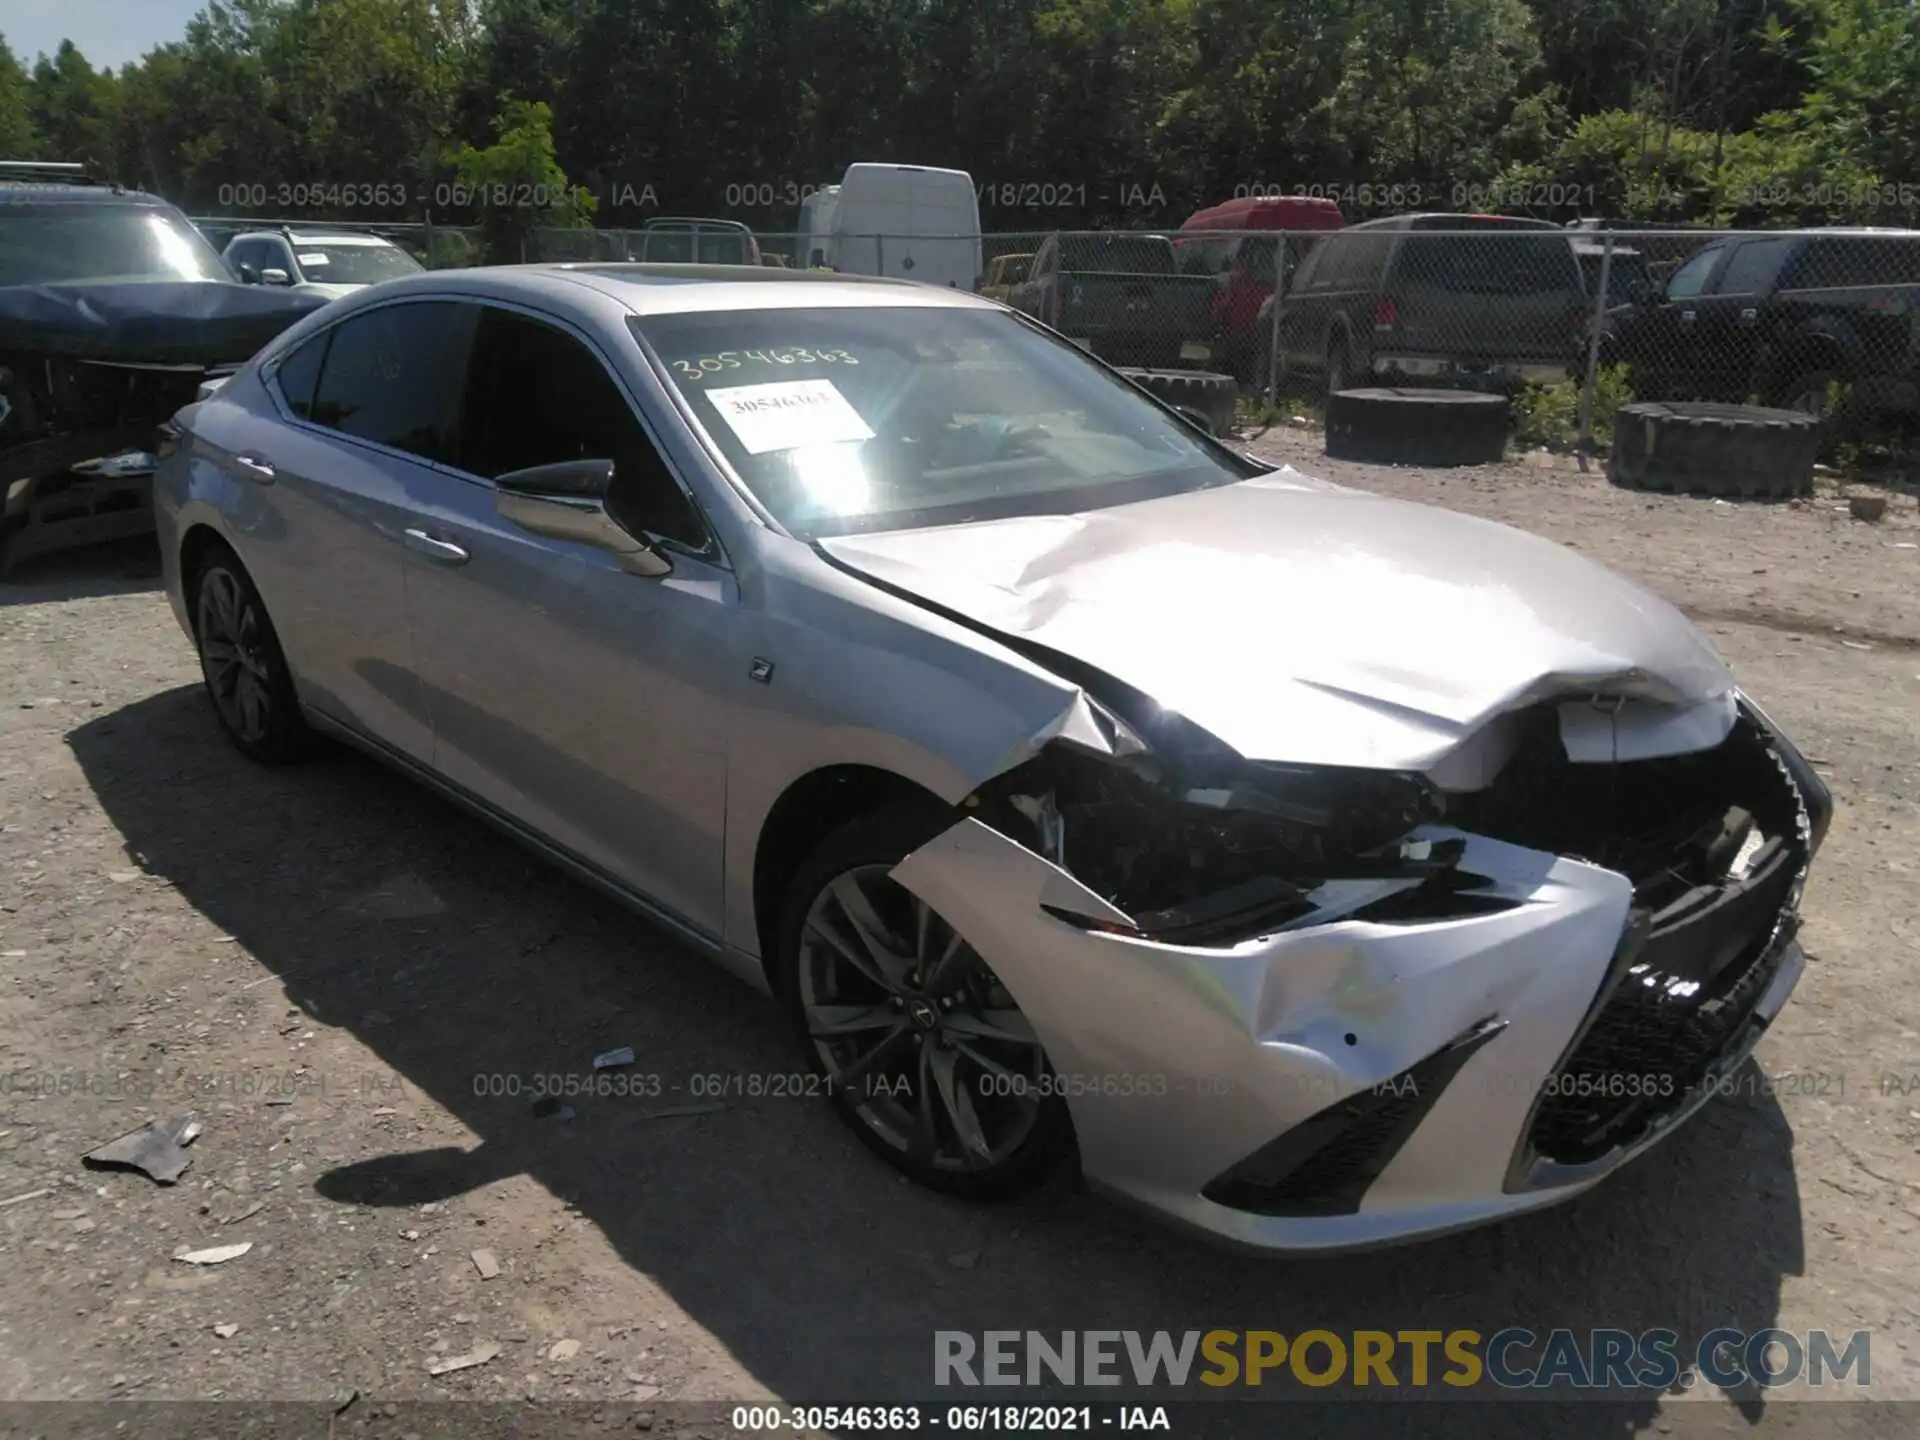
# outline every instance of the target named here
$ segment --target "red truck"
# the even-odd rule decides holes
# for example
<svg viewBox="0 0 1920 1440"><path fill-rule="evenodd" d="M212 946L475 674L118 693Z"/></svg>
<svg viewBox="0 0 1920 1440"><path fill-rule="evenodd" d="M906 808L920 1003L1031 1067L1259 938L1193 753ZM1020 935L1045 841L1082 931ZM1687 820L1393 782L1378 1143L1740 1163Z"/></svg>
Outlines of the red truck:
<svg viewBox="0 0 1920 1440"><path fill-rule="evenodd" d="M1293 275L1312 242L1309 233L1339 230L1345 222L1338 205L1332 199L1298 196L1248 196L1199 210L1183 224L1174 243L1183 273L1212 275L1216 288L1210 304L1211 333L1228 369L1243 381L1251 376L1267 342L1257 331L1261 308L1274 289L1279 240L1248 232L1287 231L1286 274Z"/></svg>

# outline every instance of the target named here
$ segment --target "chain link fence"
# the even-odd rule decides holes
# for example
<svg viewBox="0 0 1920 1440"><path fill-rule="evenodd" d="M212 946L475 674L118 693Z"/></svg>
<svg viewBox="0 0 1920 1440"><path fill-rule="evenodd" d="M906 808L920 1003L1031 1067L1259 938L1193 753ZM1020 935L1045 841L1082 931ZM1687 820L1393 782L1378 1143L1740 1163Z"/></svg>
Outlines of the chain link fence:
<svg viewBox="0 0 1920 1440"><path fill-rule="evenodd" d="M1514 440L1524 447L1604 449L1618 408L1635 400L1709 400L1788 407L1822 415L1830 457L1920 470L1920 231L1845 229L1786 231L1633 230L1451 215L1404 217L1324 231L1030 231L965 236L837 235L758 231L720 220L659 221L637 228L528 230L517 244L524 261L742 263L884 275L975 290L1037 318L1107 362L1120 366L1213 372L1234 376L1246 411L1313 417L1329 391L1374 384L1499 389L1513 396ZM355 229L389 236L431 267L480 263L487 251L479 228L426 223L323 226L309 220L292 229ZM282 221L198 220L211 238Z"/></svg>

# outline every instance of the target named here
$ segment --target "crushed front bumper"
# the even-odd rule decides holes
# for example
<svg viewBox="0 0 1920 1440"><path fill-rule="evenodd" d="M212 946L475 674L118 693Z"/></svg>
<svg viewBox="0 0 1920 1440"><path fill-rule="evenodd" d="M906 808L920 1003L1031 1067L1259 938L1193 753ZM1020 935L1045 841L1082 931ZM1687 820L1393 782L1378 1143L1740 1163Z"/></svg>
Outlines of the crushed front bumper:
<svg viewBox="0 0 1920 1440"><path fill-rule="evenodd" d="M1380 1245L1471 1226L1571 1198L1656 1141L1715 1091L1711 1080L1741 1062L1787 998L1805 963L1786 925L1769 946L1704 1082L1658 1098L1645 1122L1606 1154L1569 1166L1544 1163L1532 1147L1544 1094L1621 980L1633 890L1624 875L1561 857L1437 827L1417 838L1465 840L1464 869L1488 878L1509 909L1415 924L1338 921L1212 949L1173 945L1069 922L1062 911L1097 917L1112 910L1065 871L975 819L965 819L907 857L893 875L964 934L1009 989L1043 1042L1074 1123L1088 1181L1227 1241L1267 1250L1326 1251ZM1221 1203L1249 1190L1231 1180L1295 1137L1340 1129L1325 1192L1295 1204ZM1612 1084L1657 1086L1627 1073Z"/></svg>

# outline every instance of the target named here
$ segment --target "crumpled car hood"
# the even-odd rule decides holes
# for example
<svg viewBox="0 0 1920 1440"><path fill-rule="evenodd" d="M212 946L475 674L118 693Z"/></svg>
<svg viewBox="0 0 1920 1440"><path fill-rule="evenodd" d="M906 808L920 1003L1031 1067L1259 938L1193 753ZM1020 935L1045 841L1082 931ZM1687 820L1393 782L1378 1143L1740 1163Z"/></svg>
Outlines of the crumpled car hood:
<svg viewBox="0 0 1920 1440"><path fill-rule="evenodd" d="M1674 607L1561 545L1487 520L1329 484L1287 469L1230 486L1109 508L823 540L820 548L845 567L993 631L1071 657L1133 687L1208 731L1248 759L1405 770L1426 770L1495 716L1549 697L1601 693L1691 707L1729 693L1734 678L1712 645Z"/></svg>
<svg viewBox="0 0 1920 1440"><path fill-rule="evenodd" d="M6 349L116 363L216 365L243 362L298 319L327 303L323 297L215 280L123 282L0 287L0 341Z"/></svg>

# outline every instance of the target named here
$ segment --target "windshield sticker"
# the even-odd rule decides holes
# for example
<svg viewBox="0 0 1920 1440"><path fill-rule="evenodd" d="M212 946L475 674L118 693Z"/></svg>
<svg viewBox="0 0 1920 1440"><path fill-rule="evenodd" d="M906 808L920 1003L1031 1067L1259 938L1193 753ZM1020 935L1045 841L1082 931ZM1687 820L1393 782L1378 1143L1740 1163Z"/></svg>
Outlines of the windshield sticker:
<svg viewBox="0 0 1920 1440"><path fill-rule="evenodd" d="M756 455L776 451L870 439L874 434L830 379L812 379L721 388L707 392L715 407L749 453Z"/></svg>
<svg viewBox="0 0 1920 1440"><path fill-rule="evenodd" d="M323 266L330 263L328 255L320 252L302 252L297 257L300 264Z"/></svg>
<svg viewBox="0 0 1920 1440"><path fill-rule="evenodd" d="M671 362L678 375L695 380L700 380L712 374L758 365L783 365L829 363L859 364L858 359L844 349L813 350L802 347L790 346L764 350L731 350L689 359L676 359Z"/></svg>

